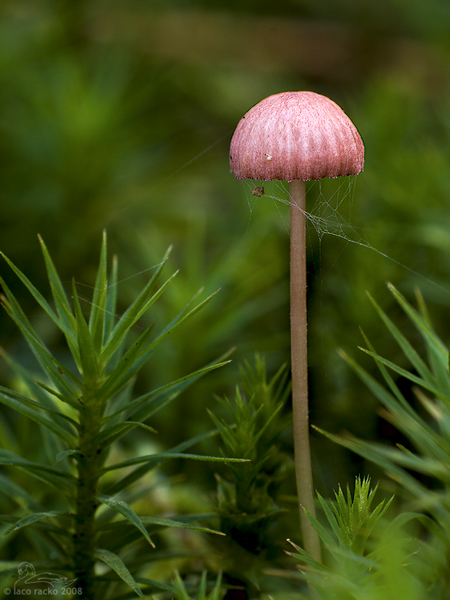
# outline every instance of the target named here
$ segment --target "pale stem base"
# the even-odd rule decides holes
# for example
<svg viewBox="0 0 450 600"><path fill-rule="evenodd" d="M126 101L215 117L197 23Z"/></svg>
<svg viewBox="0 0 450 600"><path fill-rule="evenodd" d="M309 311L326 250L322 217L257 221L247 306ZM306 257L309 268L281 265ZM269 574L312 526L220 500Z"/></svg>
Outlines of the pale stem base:
<svg viewBox="0 0 450 600"><path fill-rule="evenodd" d="M291 347L292 391L295 464L297 488L300 508L300 519L304 548L316 561L321 562L321 553L319 536L304 512L304 508L315 517L309 437L307 362L307 294L306 271L306 234L305 199L305 182L296 180L290 183L290 261Z"/></svg>

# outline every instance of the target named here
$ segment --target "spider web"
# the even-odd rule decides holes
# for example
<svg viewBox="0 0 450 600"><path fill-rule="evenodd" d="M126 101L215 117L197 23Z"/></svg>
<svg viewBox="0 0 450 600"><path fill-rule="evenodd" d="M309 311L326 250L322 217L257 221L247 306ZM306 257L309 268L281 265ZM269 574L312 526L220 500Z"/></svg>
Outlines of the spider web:
<svg viewBox="0 0 450 600"><path fill-rule="evenodd" d="M330 181L329 180L309 182L306 189L306 202L307 206L311 196L315 198L310 210L304 211L300 208L317 237L320 257L323 238L329 236L342 239L345 243L359 246L372 251L403 269L445 292L449 294L449 289L430 279L426 276L402 263L390 255L371 244L365 234L367 230L352 224L352 213L357 177L349 176ZM244 182L249 210L249 224L253 217L254 210L264 199L272 201L279 214L287 234L289 235L289 214L281 209L285 206L291 206L288 182L272 181L263 183L249 180Z"/></svg>
<svg viewBox="0 0 450 600"><path fill-rule="evenodd" d="M352 225L345 213L351 214L355 189L355 177L346 177L341 180L338 186L330 196L324 189L321 181L313 183L316 198L311 210L303 213L315 232L321 245L324 236L332 236L341 238L347 242L361 245L385 256L382 252L378 251L364 236L360 229ZM287 233L289 228L285 215L281 212L280 207L290 205L288 183L276 181L266 182L262 186L256 182L247 181L246 185L248 189L247 198L251 219L256 205L263 198L272 200L279 213ZM346 204L346 211L342 210L342 204ZM262 187L264 188L264 195L259 191ZM310 195L307 191L307 200Z"/></svg>

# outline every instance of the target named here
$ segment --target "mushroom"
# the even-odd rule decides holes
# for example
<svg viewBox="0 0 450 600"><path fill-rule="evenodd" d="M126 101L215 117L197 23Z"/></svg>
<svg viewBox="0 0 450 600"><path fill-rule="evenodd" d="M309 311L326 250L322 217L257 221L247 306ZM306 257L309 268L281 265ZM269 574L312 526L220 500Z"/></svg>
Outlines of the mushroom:
<svg viewBox="0 0 450 600"><path fill-rule="evenodd" d="M320 541L305 512L315 516L309 438L307 372L306 253L305 240L306 221L305 212L305 181L359 174L364 168L364 145L356 128L339 106L327 97L310 91L280 93L264 99L248 111L238 124L232 139L230 149L230 169L238 179L271 180L285 180L289 182L290 206L290 261L291 359L295 465L302 534L305 550L317 561L321 561Z"/></svg>

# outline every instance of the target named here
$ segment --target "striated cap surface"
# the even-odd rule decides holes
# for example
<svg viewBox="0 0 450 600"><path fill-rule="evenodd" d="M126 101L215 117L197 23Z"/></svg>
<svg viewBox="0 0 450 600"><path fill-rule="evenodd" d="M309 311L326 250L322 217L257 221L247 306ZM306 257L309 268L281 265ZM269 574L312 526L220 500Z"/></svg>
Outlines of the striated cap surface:
<svg viewBox="0 0 450 600"><path fill-rule="evenodd" d="M339 176L356 175L364 169L364 146L358 131L348 117L339 106L327 97L313 92L304 92L286 92L270 96L260 102L248 111L238 124L232 139L230 149L230 162L231 170L238 179L279 180L316 180L326 177L334 178Z"/></svg>

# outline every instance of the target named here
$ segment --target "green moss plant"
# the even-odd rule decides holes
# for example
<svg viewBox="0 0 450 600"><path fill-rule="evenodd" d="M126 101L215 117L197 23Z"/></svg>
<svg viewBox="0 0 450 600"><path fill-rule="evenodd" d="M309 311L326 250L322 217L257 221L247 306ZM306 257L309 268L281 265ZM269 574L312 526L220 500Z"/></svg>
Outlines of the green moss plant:
<svg viewBox="0 0 450 600"><path fill-rule="evenodd" d="M402 555L395 535L390 537L388 547L397 555L396 564L404 564L398 571L397 584L387 555L380 552L379 556L386 578L391 577L393 590L397 589L397 597L444 600L450 595L450 545L448 533L450 525L450 394L449 349L434 330L426 305L421 295L417 290L417 309L391 284L387 284L390 292L419 335L413 344L373 298L368 296L380 318L411 366L409 370L380 355L364 333L365 348L360 349L374 360L384 384L342 350L340 354L381 404L380 416L402 435L395 445L359 439L351 435L337 435L322 431L327 437L379 466L391 481L390 488L395 487L403 498L404 510L396 519L404 523L417 521L415 538L404 544L407 552ZM381 597L384 591L380 588L377 597Z"/></svg>
<svg viewBox="0 0 450 600"><path fill-rule="evenodd" d="M283 553L279 551L281 538L279 518L287 510L278 500L283 483L293 471L292 459L283 449L282 436L292 422L291 412L286 410L291 388L286 367L282 366L269 381L267 376L265 361L257 354L254 367L247 363L241 370L243 380L233 399L224 398L220 403L227 414L219 417L210 412L221 438L223 456L247 458L249 462L237 464L230 464L217 475L217 512L220 518L220 530L227 534L215 546L219 562L224 573L224 580L240 584L251 597L269 585L264 572L268 567L282 563Z"/></svg>
<svg viewBox="0 0 450 600"><path fill-rule="evenodd" d="M323 523L309 515L312 524L318 533L326 550L323 563L318 563L300 547L291 542L296 551L287 553L300 561L299 569L301 574L314 588L322 600L379 600L383 598L394 600L398 597L404 597L424 600L422 594L425 589L423 583L415 581L415 573L406 568L411 560L409 554L417 550L417 543L403 527L411 517L402 515L395 518L388 525L383 518L393 498L388 501L383 500L373 509L372 505L377 488L371 489L370 478L356 477L353 493L348 486L345 495L340 487L333 500L326 500L319 495L319 502L326 519Z"/></svg>
<svg viewBox="0 0 450 600"><path fill-rule="evenodd" d="M61 334L73 361L61 360L46 345L3 280L2 305L20 330L43 372L43 377L37 376L4 352L3 357L16 374L20 384L15 390L0 386L0 403L19 414L9 430L3 425L0 455L3 489L12 509L0 519L5 525L3 531L11 541L11 557L4 574L16 574L23 553L14 553L14 539L23 548L33 548L32 560L52 573L64 573L80 589L85 600L116 597L120 591L145 598L146 593L167 587L146 577L146 565L153 560L155 537L162 528L176 527L213 531L196 523L195 518L173 519L150 514L138 515L131 503L139 499L144 500L152 485L147 476L165 461L176 458L190 458L196 460L229 460L185 453L195 443L210 436L209 432L178 444L169 450L124 457L117 443L128 434L140 430L147 437L154 437L157 432L145 421L157 411L173 400L192 382L226 363L223 359L133 398L133 383L139 371L163 341L211 300L214 294L195 305L189 304L164 328L155 335L155 324L145 325L145 315L162 295L177 273L160 284L159 279L168 259L168 253L155 269L151 278L121 316L117 317L117 260L113 261L111 276L107 277L107 246L105 233L89 314L85 317L75 283L69 298L44 242L40 240L51 289L53 307L22 272L4 255L5 260ZM34 440L28 455L21 455L19 439L23 421ZM39 480L39 493L34 497L27 492L28 480ZM140 333L130 340L137 329Z"/></svg>

